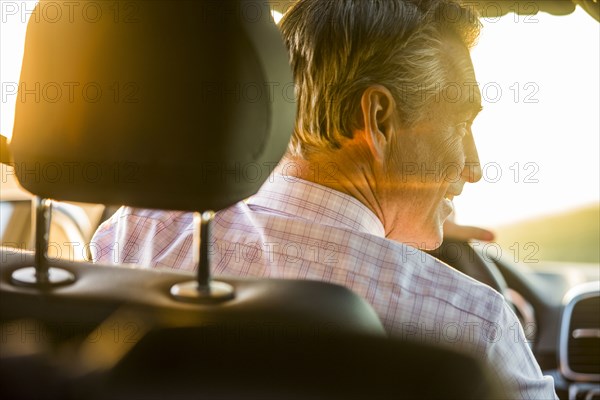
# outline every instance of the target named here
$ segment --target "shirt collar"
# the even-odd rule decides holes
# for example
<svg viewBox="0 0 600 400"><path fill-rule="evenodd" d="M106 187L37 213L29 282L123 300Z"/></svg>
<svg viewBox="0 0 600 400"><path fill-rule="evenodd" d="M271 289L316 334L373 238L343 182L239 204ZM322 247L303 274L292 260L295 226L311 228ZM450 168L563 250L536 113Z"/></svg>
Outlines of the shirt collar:
<svg viewBox="0 0 600 400"><path fill-rule="evenodd" d="M247 203L250 208L257 211L263 210L293 217L312 221L316 223L358 231L378 236L385 237L385 231L382 223L373 212L358 200L353 197L324 186L297 178L278 174L271 174L255 196L248 198Z"/></svg>

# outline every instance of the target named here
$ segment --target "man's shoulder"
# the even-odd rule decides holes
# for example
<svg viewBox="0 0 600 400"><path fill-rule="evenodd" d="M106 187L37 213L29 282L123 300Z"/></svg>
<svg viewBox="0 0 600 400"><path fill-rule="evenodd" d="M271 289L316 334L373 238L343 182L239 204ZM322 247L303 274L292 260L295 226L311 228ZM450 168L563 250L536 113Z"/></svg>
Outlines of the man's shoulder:
<svg viewBox="0 0 600 400"><path fill-rule="evenodd" d="M471 316L492 321L501 309L503 299L496 291L447 265L416 247L371 234L336 226L317 224L311 221L270 213L255 213L242 202L217 213L213 231L213 250L217 256L221 249L225 255L236 249L247 258L241 257L241 262L287 264L289 271L309 264L314 271L319 271L326 275L332 270L342 283L356 288L377 287L377 296L385 295L380 301L392 303L405 302L407 297L418 298L426 307L432 304L443 304L444 309L465 313ZM99 231L113 230L110 236L126 234L131 242L133 235L140 244L149 240L166 243L168 239L178 243L193 230L193 214L188 212L145 209L122 207Z"/></svg>
<svg viewBox="0 0 600 400"><path fill-rule="evenodd" d="M95 237L103 236L107 236L111 238L115 241L139 241L150 240L162 235L181 236L190 233L193 229L193 213L181 211L158 210L154 209L146 209L123 206L114 214L109 219L102 223L96 232Z"/></svg>
<svg viewBox="0 0 600 400"><path fill-rule="evenodd" d="M164 224L173 223L179 223L183 222L190 223L193 221L193 215L191 212L167 210L147 209L123 206L109 219L115 222L125 219L136 220L146 220Z"/></svg>
<svg viewBox="0 0 600 400"><path fill-rule="evenodd" d="M260 251L252 254L263 255L252 260L241 260L263 263L268 271L270 263L286 266L286 273L297 270L300 274L319 279L330 275L340 283L360 292L369 300L384 304L407 303L415 299L427 305L437 302L454 311L473 315L479 318L493 320L500 313L503 299L499 293L413 246L368 233L337 226L318 224L308 220L269 213L254 213L242 204L219 213L215 230L215 243L222 245L219 249L232 249L234 245L249 246Z"/></svg>
<svg viewBox="0 0 600 400"><path fill-rule="evenodd" d="M502 295L487 285L482 283L463 273L425 252L409 245L388 240L389 252L386 262L392 269L395 264L397 269L396 281L402 291L407 292L421 299L424 308L436 308L436 314L440 314L438 310L443 310L450 319L450 315L459 315L463 318L495 324L504 306L504 299Z"/></svg>

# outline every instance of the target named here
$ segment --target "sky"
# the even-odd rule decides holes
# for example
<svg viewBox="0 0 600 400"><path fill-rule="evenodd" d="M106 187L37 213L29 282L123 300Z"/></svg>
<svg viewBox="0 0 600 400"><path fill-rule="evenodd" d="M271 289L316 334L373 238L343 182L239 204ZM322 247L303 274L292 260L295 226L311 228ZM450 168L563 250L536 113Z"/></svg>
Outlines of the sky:
<svg viewBox="0 0 600 400"><path fill-rule="evenodd" d="M483 30L478 44L471 52L478 82L483 93L483 110L474 123L473 129L485 177L477 184L467 184L461 196L456 199L457 222L495 227L538 216L547 215L599 202L600 177L599 155L600 117L600 85L599 80L600 24L578 7L572 15L559 17L543 13L529 17L510 14L500 19L483 19Z"/></svg>
<svg viewBox="0 0 600 400"><path fill-rule="evenodd" d="M484 173L483 179L478 184L467 184L461 196L455 199L457 222L492 228L543 215L548 215L591 204L598 204L600 197L600 142L600 81L600 25L578 7L572 15L559 17L543 13L533 16L508 15L504 17L483 19L483 29L478 45L471 51L477 79L483 94L483 110L474 123L473 129ZM16 96L11 92L19 77L27 17L36 3L32 0L19 2L0 0L1 15L0 36L0 81L2 85L0 109L0 132L10 138L14 119L14 104ZM16 12L12 7L16 4L20 7Z"/></svg>

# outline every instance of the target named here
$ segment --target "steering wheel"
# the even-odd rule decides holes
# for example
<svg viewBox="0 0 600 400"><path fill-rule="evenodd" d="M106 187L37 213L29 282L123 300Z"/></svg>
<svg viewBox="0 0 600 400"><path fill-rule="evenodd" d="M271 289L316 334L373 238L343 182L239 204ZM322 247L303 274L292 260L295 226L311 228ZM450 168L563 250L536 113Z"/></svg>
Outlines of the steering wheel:
<svg viewBox="0 0 600 400"><path fill-rule="evenodd" d="M435 250L428 251L429 254L435 257L461 272L491 287L506 297L507 284L504 278L492 259L490 257L475 249L467 242L453 239L444 239L442 245Z"/></svg>

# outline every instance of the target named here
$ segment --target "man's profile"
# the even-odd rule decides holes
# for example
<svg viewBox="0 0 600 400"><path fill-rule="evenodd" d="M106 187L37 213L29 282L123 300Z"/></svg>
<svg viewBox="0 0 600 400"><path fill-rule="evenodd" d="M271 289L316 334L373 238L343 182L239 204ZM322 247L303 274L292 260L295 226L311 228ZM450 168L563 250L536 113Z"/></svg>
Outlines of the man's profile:
<svg viewBox="0 0 600 400"><path fill-rule="evenodd" d="M437 248L442 240L444 223L452 211L452 198L460 194L465 183L478 181L482 175L471 126L482 105L469 52L478 37L479 22L474 12L453 0L299 0L285 15L280 26L289 51L297 92L298 110L294 133L286 156L256 195L216 214L210 242L214 274L321 280L347 286L371 303L391 336L457 348L485 361L505 385L507 398L555 398L552 378L542 376L516 317L499 293L445 265L420 250ZM160 268L193 270L192 244L193 222L190 213L123 208L101 226L94 237L94 261L102 263L133 263ZM444 95L452 88L453 96Z"/></svg>

